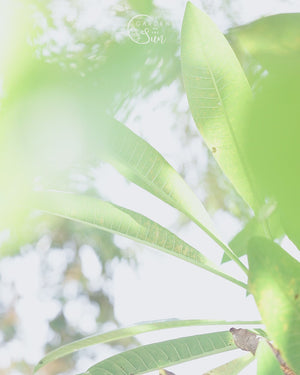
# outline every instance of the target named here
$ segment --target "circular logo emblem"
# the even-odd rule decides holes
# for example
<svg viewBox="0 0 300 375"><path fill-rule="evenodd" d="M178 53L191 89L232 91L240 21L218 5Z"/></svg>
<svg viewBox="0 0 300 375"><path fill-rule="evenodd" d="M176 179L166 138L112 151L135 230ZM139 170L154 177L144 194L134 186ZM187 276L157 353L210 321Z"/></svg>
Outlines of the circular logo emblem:
<svg viewBox="0 0 300 375"><path fill-rule="evenodd" d="M161 21L150 16L146 15L137 15L130 19L127 27L129 38L135 43L140 44L159 43L163 44L166 40L165 36L163 32L163 25Z"/></svg>

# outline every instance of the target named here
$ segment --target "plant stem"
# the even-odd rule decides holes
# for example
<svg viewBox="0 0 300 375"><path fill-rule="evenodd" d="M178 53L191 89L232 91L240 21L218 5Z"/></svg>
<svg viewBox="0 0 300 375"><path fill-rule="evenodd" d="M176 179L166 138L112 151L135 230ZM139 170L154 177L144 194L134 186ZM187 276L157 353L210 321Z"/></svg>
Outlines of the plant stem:
<svg viewBox="0 0 300 375"><path fill-rule="evenodd" d="M201 229L205 231L205 233L209 235L224 251L228 257L236 263L243 271L247 276L248 274L248 269L233 252L228 246L224 243L213 233L208 229L201 224L201 222L197 221L193 218L193 220Z"/></svg>
<svg viewBox="0 0 300 375"><path fill-rule="evenodd" d="M226 254L227 255L244 271L247 276L248 274L248 269L240 260L233 252L228 246L221 241L217 239L217 241L216 241L222 248Z"/></svg>
<svg viewBox="0 0 300 375"><path fill-rule="evenodd" d="M247 290L248 288L247 284L225 273L215 268L212 268L208 266L202 266L202 268L206 269L206 270L232 282L233 283Z"/></svg>

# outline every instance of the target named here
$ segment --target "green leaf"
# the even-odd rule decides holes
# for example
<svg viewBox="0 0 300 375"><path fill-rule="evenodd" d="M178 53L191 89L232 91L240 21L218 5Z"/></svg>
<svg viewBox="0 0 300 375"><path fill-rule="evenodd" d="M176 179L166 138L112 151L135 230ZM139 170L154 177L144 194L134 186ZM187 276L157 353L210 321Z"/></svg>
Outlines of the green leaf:
<svg viewBox="0 0 300 375"><path fill-rule="evenodd" d="M299 59L300 43L299 38L300 26L300 13L291 13L287 14L278 14L261 18L248 24L231 29L227 35L234 49L242 58L250 55L255 58L256 63L263 65L267 70L274 68L274 64L285 63L287 60L297 62L296 58Z"/></svg>
<svg viewBox="0 0 300 375"><path fill-rule="evenodd" d="M261 340L261 341L258 346L256 353L257 363L257 375L283 375L280 365L268 343L264 340Z"/></svg>
<svg viewBox="0 0 300 375"><path fill-rule="evenodd" d="M121 123L110 117L103 117L96 142L98 145L102 159L113 165L116 169L128 179L185 214L199 225L205 232L215 232L214 226L207 212L198 198L192 191L175 169L165 160L161 154L148 143Z"/></svg>
<svg viewBox="0 0 300 375"><path fill-rule="evenodd" d="M257 217L252 217L249 221L241 231L230 241L229 246L238 257L240 257L247 254L248 243L251 238L257 236L265 237L265 231L264 222L259 220ZM281 225L279 216L277 210L268 217L268 221L269 231L272 237L277 239L283 236L284 232ZM225 252L222 259L222 263L224 263L231 260Z"/></svg>
<svg viewBox="0 0 300 375"><path fill-rule="evenodd" d="M117 329L113 331L108 332L92 336L72 342L50 352L38 362L35 368L35 372L50 362L86 347L101 343L105 343L126 338L147 332L180 327L195 326L224 325L247 325L262 324L258 321L236 321L230 322L223 320L224 321L208 320L183 320L171 319L162 321L149 322L132 326L130 327Z"/></svg>
<svg viewBox="0 0 300 375"><path fill-rule="evenodd" d="M137 12L143 14L150 14L153 9L154 8L152 0L128 0L129 5Z"/></svg>
<svg viewBox="0 0 300 375"><path fill-rule="evenodd" d="M86 371L83 375L137 375L156 370L188 361L199 358L231 350L236 349L229 331L204 334L175 339L139 347L111 357L93 366Z"/></svg>
<svg viewBox="0 0 300 375"><path fill-rule="evenodd" d="M260 87L256 95L254 103L249 110L247 135L248 143L245 151L247 155L247 162L251 167L262 195L267 199L271 197L276 201L280 215L281 222L286 233L300 250L299 214L300 210L300 177L299 170L300 150L299 146L300 132L299 122L300 114L298 95L300 84L299 65L300 67L300 57L299 62L294 68L287 58L286 63L282 68L279 63L275 70L262 80Z"/></svg>
<svg viewBox="0 0 300 375"><path fill-rule="evenodd" d="M257 237L251 240L249 244L248 254L249 264L249 289L254 297L267 331L268 335L280 352L283 358L287 363L296 373L300 373L300 266L299 262L286 253L280 246L264 238Z"/></svg>
<svg viewBox="0 0 300 375"><path fill-rule="evenodd" d="M118 234L150 246L198 266L222 277L246 289L246 285L240 281L233 278L229 275L225 274L213 263L197 250L163 227L146 217L138 213L99 199L70 193L54 192L40 192L35 194L35 207L40 210L63 217L80 222L85 223L112 233Z"/></svg>
<svg viewBox="0 0 300 375"><path fill-rule="evenodd" d="M185 12L182 28L181 46L182 70L184 83L191 111L196 124L206 143L221 167L243 199L256 211L260 205L253 179L245 163L243 152L246 141L244 134L245 130L244 112L252 100L252 93L245 75L232 49L223 35L209 17L198 9L192 3L188 2Z"/></svg>
<svg viewBox="0 0 300 375"><path fill-rule="evenodd" d="M177 172L153 147L121 123L109 117L102 115L103 119L95 137L96 143L103 160L107 161L128 179L136 184L182 212L193 221L212 238L215 242L219 244L228 255L232 259L247 273L247 269L232 252L222 241L215 232L214 226L209 216L201 202Z"/></svg>
<svg viewBox="0 0 300 375"><path fill-rule="evenodd" d="M236 375L253 361L255 357L250 353L242 357L237 358L227 363L209 371L202 375Z"/></svg>

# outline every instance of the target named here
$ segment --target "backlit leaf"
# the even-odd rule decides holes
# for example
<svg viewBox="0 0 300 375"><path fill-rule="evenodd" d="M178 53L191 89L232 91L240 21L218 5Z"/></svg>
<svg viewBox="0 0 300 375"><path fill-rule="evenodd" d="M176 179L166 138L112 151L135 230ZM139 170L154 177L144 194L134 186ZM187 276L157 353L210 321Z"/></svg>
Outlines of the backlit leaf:
<svg viewBox="0 0 300 375"><path fill-rule="evenodd" d="M254 297L267 331L269 338L274 342L274 346L279 349L283 359L296 373L300 373L300 266L299 262L287 253L278 245L264 238L257 237L251 240L249 244L248 254L249 264L249 289Z"/></svg>
<svg viewBox="0 0 300 375"><path fill-rule="evenodd" d="M35 368L35 372L48 363L86 347L101 343L105 343L137 335L142 333L164 329L192 326L227 325L239 324L237 325L257 324L262 323L258 321L234 321L234 322L210 320L185 320L169 319L171 320L148 322L149 323L138 324L130 327L117 329L116 330L92 336L75 341L60 347L50 352L43 358L39 362Z"/></svg>
<svg viewBox="0 0 300 375"><path fill-rule="evenodd" d="M103 160L107 161L128 179L136 184L182 212L193 221L211 237L214 241L218 243L227 254L232 259L247 273L247 269L232 252L222 241L216 233L212 222L201 202L173 167L163 158L161 154L148 143L122 124L112 118L102 115L102 120L95 136L95 141Z"/></svg>
<svg viewBox="0 0 300 375"><path fill-rule="evenodd" d="M229 280L245 288L247 286L240 281L233 278L229 275L225 274L212 262L197 250L182 240L174 234L150 219L138 213L102 200L100 199L87 196L51 191L53 192L40 192L35 194L35 208L53 214L80 222L85 223L112 233L118 234L150 246L191 263Z"/></svg>
<svg viewBox="0 0 300 375"><path fill-rule="evenodd" d="M244 119L244 111L252 101L252 93L244 73L232 49L223 35L209 17L188 1L182 27L181 53L182 59L182 70L185 87L191 111L196 124L205 141L215 158L238 192L253 209L257 210L261 203L258 197L252 176L245 163L243 152L246 140L244 134L246 123Z"/></svg>

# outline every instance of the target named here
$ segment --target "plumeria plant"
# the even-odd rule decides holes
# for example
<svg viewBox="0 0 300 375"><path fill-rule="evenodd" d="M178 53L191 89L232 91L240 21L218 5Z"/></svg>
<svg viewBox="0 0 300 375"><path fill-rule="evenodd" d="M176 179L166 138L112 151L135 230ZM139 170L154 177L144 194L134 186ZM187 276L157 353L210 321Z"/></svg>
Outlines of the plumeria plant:
<svg viewBox="0 0 300 375"><path fill-rule="evenodd" d="M229 325L227 330L184 337L137 347L103 360L86 370L85 375L136 375L158 370L162 375L171 373L166 368L188 361L240 348L240 357L210 371L209 374L239 374L252 360L257 360L257 375L300 374L300 264L280 246L280 239L286 234L296 246L300 243L299 218L300 206L299 190L299 107L297 100L299 89L299 63L299 39L286 40L282 34L276 41L268 39L268 30L272 30L278 16L268 17L257 22L257 28L266 33L248 34L247 28L226 38L207 15L188 1L185 12L181 32L181 64L183 81L193 119L203 139L222 170L254 214L252 219L229 245L222 240L202 203L176 171L157 150L114 118L101 114L100 123L94 138L102 160L109 163L128 179L184 214L212 239L224 252L223 261L234 261L245 275L246 283L223 271L222 267L209 260L198 250L164 227L137 212L91 196L43 189L35 190L30 197L34 209L129 238L197 266L231 282L254 296L262 321L167 320L140 324L85 338L60 347L48 353L35 367L36 372L50 362L91 345L105 343L151 331L190 326ZM266 69L258 84L251 87L244 71L242 55L257 59ZM280 15L283 21L293 19L299 15ZM250 330L240 327L248 324L258 328Z"/></svg>

